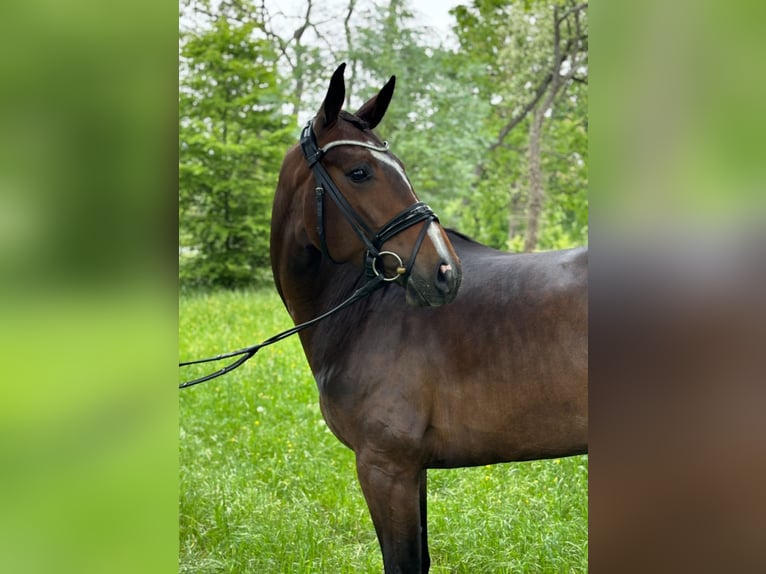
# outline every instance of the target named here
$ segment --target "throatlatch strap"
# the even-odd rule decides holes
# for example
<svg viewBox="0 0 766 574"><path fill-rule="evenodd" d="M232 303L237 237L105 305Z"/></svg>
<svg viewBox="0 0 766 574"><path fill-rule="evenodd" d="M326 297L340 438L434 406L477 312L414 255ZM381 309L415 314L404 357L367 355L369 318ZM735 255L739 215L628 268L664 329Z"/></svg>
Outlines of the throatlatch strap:
<svg viewBox="0 0 766 574"><path fill-rule="evenodd" d="M327 244L324 226L324 188L319 184L315 189L317 220L317 231L320 243L320 246L323 256L327 257L330 261L336 264L339 263L330 256Z"/></svg>

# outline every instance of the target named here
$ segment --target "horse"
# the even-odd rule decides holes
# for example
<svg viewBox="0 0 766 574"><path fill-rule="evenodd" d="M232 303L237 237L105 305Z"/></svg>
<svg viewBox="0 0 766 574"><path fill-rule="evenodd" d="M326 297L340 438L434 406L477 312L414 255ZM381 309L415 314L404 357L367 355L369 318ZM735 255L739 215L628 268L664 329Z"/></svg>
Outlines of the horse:
<svg viewBox="0 0 766 574"><path fill-rule="evenodd" d="M301 343L318 388L322 416L335 436L354 452L358 478L378 538L386 574L428 572L431 563L427 541L427 470L569 456L587 453L587 248L520 254L497 251L441 226L435 214L418 200L402 163L373 131L384 116L394 92L395 77L354 113L341 109L345 97L344 64L336 69L321 107L303 131L300 144L288 149L281 169L273 203L270 254L276 288L294 323L304 322L328 310L372 278L382 279L378 290L300 333Z"/></svg>

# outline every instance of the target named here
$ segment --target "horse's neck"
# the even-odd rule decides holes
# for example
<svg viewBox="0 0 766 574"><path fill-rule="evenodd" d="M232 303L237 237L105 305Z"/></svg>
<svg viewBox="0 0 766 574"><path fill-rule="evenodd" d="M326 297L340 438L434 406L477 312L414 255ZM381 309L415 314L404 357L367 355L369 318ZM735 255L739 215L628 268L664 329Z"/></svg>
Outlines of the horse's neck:
<svg viewBox="0 0 766 574"><path fill-rule="evenodd" d="M284 265L279 265L278 286L287 310L296 324L304 322L312 318L317 308L321 303L321 293L323 289L320 278L320 265L311 259L310 255L299 249L293 249L283 255Z"/></svg>
<svg viewBox="0 0 766 574"><path fill-rule="evenodd" d="M288 209L289 205L281 201L276 201L272 216L271 253L272 267L277 288L289 313L296 324L304 323L326 312L351 295L360 276L361 272L349 265L336 265L325 259L318 250L310 246L305 230L302 226L297 226L291 221L292 213L301 211L296 207L292 210ZM315 334L322 333L326 336L327 323L323 321L316 327L312 327L300 332L300 336L307 358L313 363ZM316 339L321 339L323 335L319 335Z"/></svg>
<svg viewBox="0 0 766 574"><path fill-rule="evenodd" d="M271 227L270 252L272 271L277 289L289 313L296 324L303 322L311 318L319 285L318 277L321 255L308 247L308 241L304 230L291 221L291 212L300 210L298 206L291 207L278 190L273 209Z"/></svg>
<svg viewBox="0 0 766 574"><path fill-rule="evenodd" d="M312 272L309 268L303 269L293 268L288 276L283 278L283 300L295 323L300 324L316 318L337 306L352 294L356 286L349 269L341 270L331 263L322 263L319 271ZM345 346L345 339L351 332L348 313L354 313L364 302L356 302L353 306L319 322L315 325L299 332L299 336L303 349L312 371L319 382L328 366L336 363L335 359L339 350ZM361 273L356 269L356 278Z"/></svg>
<svg viewBox="0 0 766 574"><path fill-rule="evenodd" d="M278 285L284 302L288 311L296 324L304 323L326 312L347 298L353 291L355 283L354 276L358 277L358 271L349 273L349 269L321 259L321 255L301 247L295 247L286 249L286 265L279 266L280 271ZM312 333L315 329L309 329L308 334Z"/></svg>

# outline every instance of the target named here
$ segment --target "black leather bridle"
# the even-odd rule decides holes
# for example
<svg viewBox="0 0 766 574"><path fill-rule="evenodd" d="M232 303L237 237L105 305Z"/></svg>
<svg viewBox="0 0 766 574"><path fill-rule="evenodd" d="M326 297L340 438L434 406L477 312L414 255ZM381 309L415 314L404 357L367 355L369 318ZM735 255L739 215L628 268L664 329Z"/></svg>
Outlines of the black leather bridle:
<svg viewBox="0 0 766 574"><path fill-rule="evenodd" d="M402 282L406 284L430 223L439 219L429 206L422 202L416 202L394 217L375 232L371 229L352 207L337 187L322 163L322 159L331 148L341 146L357 146L388 154L388 143L381 146L354 140L338 140L327 144L322 148L318 147L313 128L313 120L310 120L302 130L300 142L303 153L314 175L316 182L315 192L317 213L317 231L323 255L335 263L328 250L325 231L324 196L328 195L365 246L364 269L368 278L383 275L385 281L393 281L401 277ZM381 250L382 246L391 238L408 228L423 221L427 222L421 230L406 266L399 255L393 252ZM383 271L377 268L378 260L385 255L394 257L397 262L396 275L386 277Z"/></svg>
<svg viewBox="0 0 766 574"><path fill-rule="evenodd" d="M388 152L388 145L381 146L353 140L336 140L319 149L314 135L311 120L301 134L301 147L316 180L317 226L322 252L329 260L335 262L329 255L324 228L324 194L329 195L366 247L364 267L369 279L348 298L335 307L317 317L286 330L256 345L211 357L178 363L180 367L238 357L238 358L219 370L182 383L179 388L187 388L219 377L237 368L254 356L261 348L275 343L315 324L369 295L387 282L402 278L402 282L406 284L430 223L439 220L431 208L423 202L416 202L384 224L379 231L374 233L348 202L334 183L321 162L322 157L333 147L344 145L358 146L381 152ZM381 250L385 242L404 230L422 221L426 222L419 234L406 267L400 256L393 252ZM396 275L386 277L384 270L377 269L377 261L384 255L393 256L397 261Z"/></svg>

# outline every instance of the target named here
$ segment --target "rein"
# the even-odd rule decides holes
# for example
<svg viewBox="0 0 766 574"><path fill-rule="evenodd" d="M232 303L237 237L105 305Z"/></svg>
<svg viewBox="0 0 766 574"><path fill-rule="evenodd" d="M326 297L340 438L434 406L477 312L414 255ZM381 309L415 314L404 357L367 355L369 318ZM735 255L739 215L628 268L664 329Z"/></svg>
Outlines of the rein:
<svg viewBox="0 0 766 574"><path fill-rule="evenodd" d="M332 263L337 263L328 253L324 225L324 194L329 195L366 247L364 266L368 281L337 306L314 318L275 335L258 344L211 357L178 363L180 367L238 357L235 361L216 371L180 384L179 389L190 387L221 376L239 367L256 354L261 348L271 345L299 332L344 309L360 299L366 297L386 283L401 278L406 284L430 223L439 219L426 203L417 202L395 216L375 233L367 225L343 196L320 161L329 149L344 145L357 146L381 152L388 152L387 141L381 146L353 140L339 140L329 143L322 148L318 148L312 127L313 121L309 121L302 131L300 143L304 155L314 175L317 185L315 189L317 204L317 226L322 252ZM419 234L406 267L400 256L394 252L381 250L383 244L397 234L422 221L426 222ZM397 262L396 274L390 277L377 268L377 261L384 256L394 257Z"/></svg>
<svg viewBox="0 0 766 574"><path fill-rule="evenodd" d="M268 346L299 332L344 309L353 303L367 296L378 288L382 286L385 279L382 274L370 280L357 290L347 299L332 309L308 321L273 336L258 344L234 351L207 358L179 363L179 367L216 361L237 356L240 357L228 365L212 373L183 383L178 387L181 389L196 385L221 376L235 369L251 358L262 348Z"/></svg>

